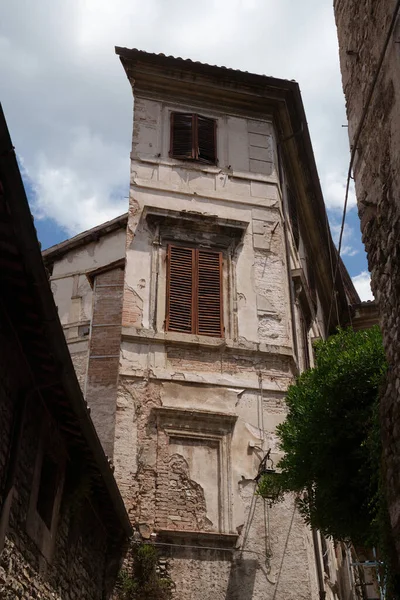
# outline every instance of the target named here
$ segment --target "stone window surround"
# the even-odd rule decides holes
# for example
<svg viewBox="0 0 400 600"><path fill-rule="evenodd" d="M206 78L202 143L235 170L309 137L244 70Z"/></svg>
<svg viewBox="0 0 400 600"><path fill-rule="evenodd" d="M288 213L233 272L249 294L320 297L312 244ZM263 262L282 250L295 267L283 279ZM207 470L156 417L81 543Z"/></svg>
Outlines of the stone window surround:
<svg viewBox="0 0 400 600"><path fill-rule="evenodd" d="M166 304L166 254L167 244L176 242L207 246L221 251L223 255L223 319L225 330L223 338L214 338L219 340L224 339L236 339L238 330L236 296L236 264L235 253L242 240L245 231L249 223L186 211L179 212L151 207L144 207L143 215L153 232L151 264L150 301L150 314L149 321L152 330L156 332L165 332ZM186 336L189 341L192 337L194 342L198 342L199 336L188 334L181 334ZM184 221L185 228L181 227ZM212 231L207 233L209 227Z"/></svg>
<svg viewBox="0 0 400 600"><path fill-rule="evenodd" d="M41 430L34 468L26 525L26 529L28 534L33 540L48 563L51 563L54 551L60 507L61 503L65 477L66 455L62 444L54 430L54 424L50 424L49 419L43 414L43 424ZM53 505L51 525L50 530L41 517L37 510L37 504L39 492L41 473L43 459L46 453L51 457L58 466L58 478L57 489ZM57 447L57 451L53 450Z"/></svg>
<svg viewBox="0 0 400 600"><path fill-rule="evenodd" d="M231 440L234 427L237 420L237 415L208 411L194 410L162 406L155 408L158 429L163 429L170 440L185 438L192 441L203 440L214 442L218 445L219 469L219 483L218 487L219 499L219 532L210 532L209 535L231 534L233 525L232 506ZM200 535L207 535L205 532L192 532L193 536Z"/></svg>

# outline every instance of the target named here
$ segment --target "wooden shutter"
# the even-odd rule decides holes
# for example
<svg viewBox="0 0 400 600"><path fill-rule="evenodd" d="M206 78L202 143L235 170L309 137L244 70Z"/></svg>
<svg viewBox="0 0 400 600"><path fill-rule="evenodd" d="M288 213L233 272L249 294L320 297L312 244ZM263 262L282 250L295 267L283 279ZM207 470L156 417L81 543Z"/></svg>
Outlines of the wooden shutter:
<svg viewBox="0 0 400 600"><path fill-rule="evenodd" d="M169 245L167 252L167 303L166 330L194 334L222 337L223 333L222 265L222 253L206 250Z"/></svg>
<svg viewBox="0 0 400 600"><path fill-rule="evenodd" d="M204 335L221 337L223 332L222 329L222 254L219 252L214 252L206 250L197 250L197 334Z"/></svg>
<svg viewBox="0 0 400 600"><path fill-rule="evenodd" d="M194 333L194 286L195 264L195 250L190 248L168 245L167 263L167 307L166 330L187 333Z"/></svg>
<svg viewBox="0 0 400 600"><path fill-rule="evenodd" d="M194 115L185 113L171 113L171 134L170 155L175 158L186 159L191 159L195 158L194 137Z"/></svg>
<svg viewBox="0 0 400 600"><path fill-rule="evenodd" d="M216 124L215 120L207 118L201 116L197 116L197 159L201 162L211 164L215 164L216 160Z"/></svg>

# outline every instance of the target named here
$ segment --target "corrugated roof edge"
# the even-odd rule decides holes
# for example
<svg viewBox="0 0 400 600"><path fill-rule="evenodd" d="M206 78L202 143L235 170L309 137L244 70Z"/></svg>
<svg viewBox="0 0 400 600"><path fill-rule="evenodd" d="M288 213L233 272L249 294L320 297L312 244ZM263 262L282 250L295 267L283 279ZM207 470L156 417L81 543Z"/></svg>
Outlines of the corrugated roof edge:
<svg viewBox="0 0 400 600"><path fill-rule="evenodd" d="M150 53L136 48L128 49L130 48L115 46L115 52L120 58L133 59L144 59L151 62L156 62L157 64L164 63L173 66L186 67L191 71L196 70L200 72L206 72L221 75L221 71L229 77L243 81L251 81L256 84L264 85L268 83L270 85L274 83L280 87L298 87L298 83L294 80L283 79L263 74L257 74L228 67L209 64L164 54L162 53Z"/></svg>
<svg viewBox="0 0 400 600"><path fill-rule="evenodd" d="M75 236L48 248L42 252L43 259L48 263L57 258L59 258L68 252L81 246L96 240L100 237L108 234L120 228L126 227L128 217L128 213L125 213L111 220L78 234Z"/></svg>

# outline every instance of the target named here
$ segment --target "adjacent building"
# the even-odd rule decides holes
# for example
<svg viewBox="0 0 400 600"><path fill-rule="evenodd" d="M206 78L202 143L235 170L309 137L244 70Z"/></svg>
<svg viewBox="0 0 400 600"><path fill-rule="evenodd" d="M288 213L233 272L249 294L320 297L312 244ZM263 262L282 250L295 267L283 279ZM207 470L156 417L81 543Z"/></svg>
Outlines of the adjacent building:
<svg viewBox="0 0 400 600"><path fill-rule="evenodd" d="M353 166L361 228L372 278L371 285L379 307L380 321L386 353L390 367L387 380L387 386L381 404L385 464L390 517L400 565L400 390L400 259L399 254L400 224L400 5L396 0L335 0L334 5L338 33L343 87L346 99L350 143L354 154Z"/></svg>
<svg viewBox="0 0 400 600"><path fill-rule="evenodd" d="M53 298L11 140L0 106L0 598L7 600L40 598L44 600L104 600L110 597L131 530L130 522L110 466L90 418L90 410L82 395Z"/></svg>
<svg viewBox="0 0 400 600"><path fill-rule="evenodd" d="M131 519L144 539L152 541L168 559L178 600L338 598L337 563L333 548L303 524L291 496L273 507L257 496L255 478L268 451L275 465L280 455L274 428L285 418L285 391L295 376L313 363L312 340L327 335L349 318L349 306L360 302L342 263L334 279L337 256L330 234L298 83L122 48L116 48L134 93L134 106L129 213L43 252L50 272L53 292L70 351L103 448L115 465L115 475Z"/></svg>

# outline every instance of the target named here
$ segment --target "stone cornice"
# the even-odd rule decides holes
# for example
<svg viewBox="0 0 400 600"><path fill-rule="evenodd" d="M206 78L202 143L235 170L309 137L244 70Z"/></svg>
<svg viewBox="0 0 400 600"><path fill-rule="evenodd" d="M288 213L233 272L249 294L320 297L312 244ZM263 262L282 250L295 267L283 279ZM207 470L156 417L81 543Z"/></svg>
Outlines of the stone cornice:
<svg viewBox="0 0 400 600"><path fill-rule="evenodd" d="M196 347L201 347L207 350L216 350L247 354L250 353L257 353L280 356L284 359L290 359L294 360L292 348L289 346L274 346L250 341L243 339L236 341L230 339L170 332L156 332L151 330L122 326L122 340L137 343L176 345Z"/></svg>

